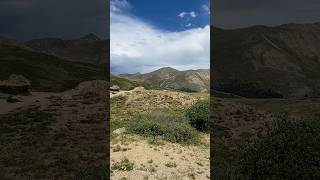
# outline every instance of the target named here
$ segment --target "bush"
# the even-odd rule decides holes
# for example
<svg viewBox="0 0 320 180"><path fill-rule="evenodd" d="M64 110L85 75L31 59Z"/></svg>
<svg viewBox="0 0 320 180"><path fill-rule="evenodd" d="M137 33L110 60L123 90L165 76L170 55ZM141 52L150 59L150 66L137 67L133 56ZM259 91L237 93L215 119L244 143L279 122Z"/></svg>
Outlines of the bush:
<svg viewBox="0 0 320 180"><path fill-rule="evenodd" d="M129 171L133 170L133 168L134 164L130 162L127 158L124 159L120 161L122 162L116 162L116 163L112 165L111 170L127 171Z"/></svg>
<svg viewBox="0 0 320 180"><path fill-rule="evenodd" d="M255 139L241 146L240 151L240 159L239 163L242 174L244 174L246 178L244 179L320 179L320 122L318 121L309 120L299 121L286 118L282 118L277 120L264 136Z"/></svg>
<svg viewBox="0 0 320 180"><path fill-rule="evenodd" d="M188 123L187 119L183 116L178 115L170 113L160 112L153 112L146 114L141 114L134 117L129 123L127 128L129 132L132 132L140 135L149 136L162 136L164 139L174 143L186 143L191 142L191 140L195 138L197 134L196 130L191 127Z"/></svg>
<svg viewBox="0 0 320 180"><path fill-rule="evenodd" d="M185 113L187 118L189 119L191 126L192 126L199 130L199 131L206 132L209 130L209 100L199 100L188 108Z"/></svg>

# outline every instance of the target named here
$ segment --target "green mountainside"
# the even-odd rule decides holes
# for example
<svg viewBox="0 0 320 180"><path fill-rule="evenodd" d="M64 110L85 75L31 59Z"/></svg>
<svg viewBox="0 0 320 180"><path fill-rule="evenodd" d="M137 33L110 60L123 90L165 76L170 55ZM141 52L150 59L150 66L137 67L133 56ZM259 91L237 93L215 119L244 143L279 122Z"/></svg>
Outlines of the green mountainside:
<svg viewBox="0 0 320 180"><path fill-rule="evenodd" d="M58 92L74 88L81 82L89 80L102 79L106 79L107 75L106 74L105 67L102 65L96 65L85 63L67 61L67 60L51 55L46 54L34 51L29 48L24 47L19 45L9 44L0 44L0 79L3 80L8 78L12 74L18 74L24 76L31 81L31 85L34 91L39 91Z"/></svg>

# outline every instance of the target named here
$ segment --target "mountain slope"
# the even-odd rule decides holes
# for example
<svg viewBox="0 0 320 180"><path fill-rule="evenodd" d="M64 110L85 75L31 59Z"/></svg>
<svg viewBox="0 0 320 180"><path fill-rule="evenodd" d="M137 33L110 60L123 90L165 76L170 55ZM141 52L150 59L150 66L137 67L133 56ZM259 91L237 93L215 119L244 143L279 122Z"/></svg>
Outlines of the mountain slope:
<svg viewBox="0 0 320 180"><path fill-rule="evenodd" d="M210 76L210 72L208 69L204 70L195 70L179 71L175 69L169 67L165 67L149 73L145 74L139 74L141 73L133 74L123 74L119 76L137 81L143 82L144 85L153 88L161 88L179 90L193 92L193 91L198 92L209 92Z"/></svg>
<svg viewBox="0 0 320 180"><path fill-rule="evenodd" d="M42 53L36 52L24 47L11 44L0 44L0 79L3 80L8 78L12 74L19 74L24 76L31 81L31 85L33 90L40 91L46 91L53 92L62 91L73 88L79 83L83 81L99 79L106 79L107 75L104 66L100 65L101 66L96 65L76 62L67 61L58 57Z"/></svg>
<svg viewBox="0 0 320 180"><path fill-rule="evenodd" d="M143 86L143 83L142 82L138 82L133 80L131 80L121 77L114 75L111 74L110 79L110 86L116 85L120 87L121 90L130 90L134 89L134 88L139 86Z"/></svg>
<svg viewBox="0 0 320 180"><path fill-rule="evenodd" d="M212 28L212 32L214 40L212 47L212 62L214 73L213 88L217 90L236 94L247 97L293 97L316 96L320 96L320 23L302 25L296 24L288 24L275 27L255 26L247 28L231 30L225 30L216 28Z"/></svg>
<svg viewBox="0 0 320 180"><path fill-rule="evenodd" d="M65 40L57 38L52 38L36 39L23 43L25 45L37 51L52 55L72 61L76 61L94 64L107 64L107 54L109 47L109 40L102 40L94 34L89 34L75 40Z"/></svg>

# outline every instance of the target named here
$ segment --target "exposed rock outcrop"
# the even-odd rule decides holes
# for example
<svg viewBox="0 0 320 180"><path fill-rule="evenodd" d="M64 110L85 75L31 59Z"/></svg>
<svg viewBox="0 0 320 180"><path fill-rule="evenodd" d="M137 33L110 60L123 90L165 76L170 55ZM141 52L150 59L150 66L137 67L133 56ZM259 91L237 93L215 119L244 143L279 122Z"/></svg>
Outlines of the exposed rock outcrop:
<svg viewBox="0 0 320 180"><path fill-rule="evenodd" d="M3 93L16 95L20 94L21 95L28 95L30 94L31 84L29 80L23 76L21 75L17 75L13 74L7 79L9 80L0 81L0 92Z"/></svg>
<svg viewBox="0 0 320 180"><path fill-rule="evenodd" d="M81 83L77 86L75 90L73 90L73 94L78 95L94 94L102 97L106 97L107 95L107 90L109 86L108 82L103 80L94 80L90 81L86 81Z"/></svg>

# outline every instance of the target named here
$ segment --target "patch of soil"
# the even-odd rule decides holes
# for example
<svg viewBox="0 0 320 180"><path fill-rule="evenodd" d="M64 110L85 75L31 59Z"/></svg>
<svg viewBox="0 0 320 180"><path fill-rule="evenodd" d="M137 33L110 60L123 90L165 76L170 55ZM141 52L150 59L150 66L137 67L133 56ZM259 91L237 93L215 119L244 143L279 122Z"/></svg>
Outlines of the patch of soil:
<svg viewBox="0 0 320 180"><path fill-rule="evenodd" d="M126 178L131 180L140 179L200 179L198 180L206 179L210 179L210 155L209 144L206 146L183 146L179 144L164 142L157 145L150 144L147 140L141 137L132 135L119 135L111 140L111 165L119 163L123 159L127 159L131 163L133 163L133 169L131 170L117 169L112 171L111 175L111 179L116 180Z"/></svg>

